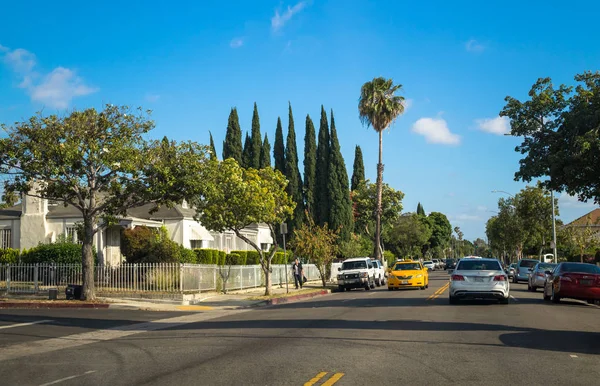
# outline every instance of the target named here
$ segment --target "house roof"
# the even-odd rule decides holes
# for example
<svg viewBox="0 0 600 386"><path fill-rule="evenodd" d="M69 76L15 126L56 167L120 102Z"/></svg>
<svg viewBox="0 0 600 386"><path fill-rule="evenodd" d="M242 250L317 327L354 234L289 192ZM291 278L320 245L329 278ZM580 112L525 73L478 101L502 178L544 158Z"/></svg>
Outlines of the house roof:
<svg viewBox="0 0 600 386"><path fill-rule="evenodd" d="M600 225L600 208L596 208L590 212L572 221L571 223L567 224L567 226L586 226L588 223L588 216L590 216L592 226L593 225Z"/></svg>
<svg viewBox="0 0 600 386"><path fill-rule="evenodd" d="M22 208L21 204L18 204L11 207L3 209L0 209L0 219L5 220L9 220L16 219L20 218L22 212Z"/></svg>

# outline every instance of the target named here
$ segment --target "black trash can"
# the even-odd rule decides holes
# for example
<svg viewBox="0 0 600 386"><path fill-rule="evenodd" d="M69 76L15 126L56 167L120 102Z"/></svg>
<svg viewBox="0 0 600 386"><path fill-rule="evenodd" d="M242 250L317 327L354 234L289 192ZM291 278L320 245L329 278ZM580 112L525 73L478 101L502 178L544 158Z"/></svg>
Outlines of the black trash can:
<svg viewBox="0 0 600 386"><path fill-rule="evenodd" d="M58 294L58 289L54 288L50 289L49 290L49 300L57 300Z"/></svg>
<svg viewBox="0 0 600 386"><path fill-rule="evenodd" d="M79 300L81 299L82 289L82 285L78 285L68 284L65 290L66 299L68 300L72 300L74 299Z"/></svg>

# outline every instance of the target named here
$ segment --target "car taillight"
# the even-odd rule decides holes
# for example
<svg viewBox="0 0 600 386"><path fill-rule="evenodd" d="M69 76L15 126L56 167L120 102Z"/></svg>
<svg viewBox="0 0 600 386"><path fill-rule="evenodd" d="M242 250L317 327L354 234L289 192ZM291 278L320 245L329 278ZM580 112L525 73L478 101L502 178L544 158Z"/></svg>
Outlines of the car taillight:
<svg viewBox="0 0 600 386"><path fill-rule="evenodd" d="M502 275L498 275L494 277L494 281L505 281L507 280L506 276Z"/></svg>
<svg viewBox="0 0 600 386"><path fill-rule="evenodd" d="M465 280L464 276L460 275L451 275L451 280L454 281L463 281Z"/></svg>
<svg viewBox="0 0 600 386"><path fill-rule="evenodd" d="M572 278L571 278L567 276L561 276L560 279L560 281L568 282L572 282L573 281Z"/></svg>
<svg viewBox="0 0 600 386"><path fill-rule="evenodd" d="M538 277L542 277L542 278L546 276L544 275L546 274L540 272L536 273L537 278Z"/></svg>

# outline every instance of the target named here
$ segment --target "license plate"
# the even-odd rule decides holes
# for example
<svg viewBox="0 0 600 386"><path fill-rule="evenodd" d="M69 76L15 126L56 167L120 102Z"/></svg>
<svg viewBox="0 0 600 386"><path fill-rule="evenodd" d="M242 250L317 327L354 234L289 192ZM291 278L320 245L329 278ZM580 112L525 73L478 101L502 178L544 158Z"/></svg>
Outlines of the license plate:
<svg viewBox="0 0 600 386"><path fill-rule="evenodd" d="M476 282L483 282L484 280L484 278L480 277L475 277L474 280Z"/></svg>
<svg viewBox="0 0 600 386"><path fill-rule="evenodd" d="M592 284L592 280L580 280L580 284L585 285L590 285Z"/></svg>
<svg viewBox="0 0 600 386"><path fill-rule="evenodd" d="M403 284L408 284L409 283L408 280L401 280L400 283Z"/></svg>

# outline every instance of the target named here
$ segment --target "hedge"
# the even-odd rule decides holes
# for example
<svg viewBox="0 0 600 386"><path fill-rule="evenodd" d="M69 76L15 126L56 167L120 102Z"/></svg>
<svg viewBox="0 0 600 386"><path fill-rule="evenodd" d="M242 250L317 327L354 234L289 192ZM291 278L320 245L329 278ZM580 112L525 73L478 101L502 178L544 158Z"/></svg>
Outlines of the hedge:
<svg viewBox="0 0 600 386"><path fill-rule="evenodd" d="M28 264L43 263L72 264L82 264L82 245L74 243L68 243L60 242L62 243L40 244L37 247L24 251L21 256L21 261ZM97 264L97 254L95 248L93 250L95 264Z"/></svg>
<svg viewBox="0 0 600 386"><path fill-rule="evenodd" d="M195 249L196 260L198 264L213 264L222 265L231 260L226 260L227 256L235 254L237 256L233 258L233 265L256 265L260 264L260 256L258 252L254 250L244 251L231 251L229 255L227 255L224 251L220 251L213 249ZM285 264L286 262L283 252L276 252L272 260L272 264ZM293 258L293 254L291 251L287 251L288 258L287 263L291 263Z"/></svg>
<svg viewBox="0 0 600 386"><path fill-rule="evenodd" d="M8 248L9 249L0 249L0 264L15 264L19 262L20 250L16 249L12 249Z"/></svg>

